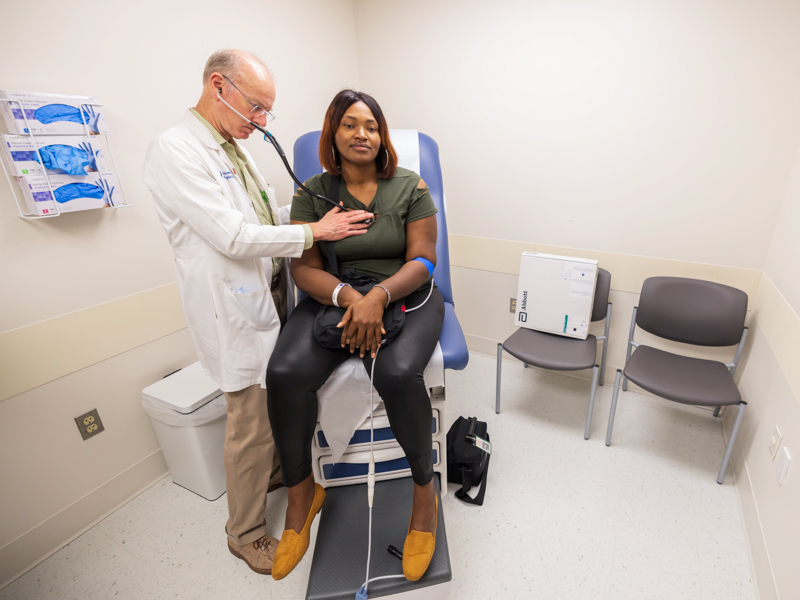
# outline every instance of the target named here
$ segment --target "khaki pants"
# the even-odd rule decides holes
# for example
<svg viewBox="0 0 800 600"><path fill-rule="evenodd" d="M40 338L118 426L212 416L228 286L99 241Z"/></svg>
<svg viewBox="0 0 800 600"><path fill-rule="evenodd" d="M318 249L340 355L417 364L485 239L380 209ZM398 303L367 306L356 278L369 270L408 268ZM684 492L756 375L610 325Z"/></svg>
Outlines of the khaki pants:
<svg viewBox="0 0 800 600"><path fill-rule="evenodd" d="M281 481L281 474L268 414L266 390L256 384L236 392L226 392L227 410L227 420L223 455L224 459L229 516L226 526L229 542L241 547L266 535L265 515L267 504L267 493L270 485ZM285 294L275 290L273 296L281 318L281 324L285 323L286 307Z"/></svg>

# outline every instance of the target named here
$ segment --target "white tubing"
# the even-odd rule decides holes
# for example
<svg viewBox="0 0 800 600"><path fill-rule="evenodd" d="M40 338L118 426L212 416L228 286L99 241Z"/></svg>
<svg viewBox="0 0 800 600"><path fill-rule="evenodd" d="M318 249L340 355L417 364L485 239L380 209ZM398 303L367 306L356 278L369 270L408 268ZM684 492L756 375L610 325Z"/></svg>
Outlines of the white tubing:
<svg viewBox="0 0 800 600"><path fill-rule="evenodd" d="M370 579L369 574L371 557L373 504L375 480L375 472L374 451L373 447L374 439L374 404L373 400L374 388L374 371L380 346L376 351L376 354L371 368L370 381L370 457L367 483L368 487L369 522L368 529L368 552L366 570L366 579L362 587L366 594L370 582L384 579L399 578L404 578L406 575L393 575L377 577Z"/></svg>

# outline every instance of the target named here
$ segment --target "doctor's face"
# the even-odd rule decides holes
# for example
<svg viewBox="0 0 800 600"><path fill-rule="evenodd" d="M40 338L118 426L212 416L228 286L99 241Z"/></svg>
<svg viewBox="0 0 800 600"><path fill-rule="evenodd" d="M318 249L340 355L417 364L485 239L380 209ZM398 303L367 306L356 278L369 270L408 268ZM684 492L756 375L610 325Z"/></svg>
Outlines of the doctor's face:
<svg viewBox="0 0 800 600"><path fill-rule="evenodd" d="M381 146L381 140L378 123L370 109L364 102L359 101L349 106L342 118L335 135L335 141L337 149L343 162L349 162L356 165L362 165L374 162Z"/></svg>
<svg viewBox="0 0 800 600"><path fill-rule="evenodd" d="M274 83L267 72L256 73L251 70L246 70L243 74L233 79L221 86L221 97L245 118L264 128L268 120L268 114L264 111L270 111L275 100L276 95ZM219 123L225 130L227 134L236 139L247 139L255 130L248 122L223 104L222 112L219 119Z"/></svg>

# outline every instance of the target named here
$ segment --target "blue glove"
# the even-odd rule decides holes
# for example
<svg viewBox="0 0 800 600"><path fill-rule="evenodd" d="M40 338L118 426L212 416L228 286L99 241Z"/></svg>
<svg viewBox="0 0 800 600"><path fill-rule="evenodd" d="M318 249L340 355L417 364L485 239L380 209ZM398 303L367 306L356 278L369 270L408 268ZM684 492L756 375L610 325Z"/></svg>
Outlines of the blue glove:
<svg viewBox="0 0 800 600"><path fill-rule="evenodd" d="M87 142L82 143L77 146L86 153L89 161L87 166L89 171L98 171L96 160L96 156L93 151L91 144ZM99 155L100 150L96 151Z"/></svg>
<svg viewBox="0 0 800 600"><path fill-rule="evenodd" d="M74 200L84 198L103 199L105 195L104 189L93 184L81 183L72 183L60 187L53 192L56 201L62 204Z"/></svg>
<svg viewBox="0 0 800 600"><path fill-rule="evenodd" d="M34 153L33 157L36 162L39 162L39 154L41 154L43 165L46 169L59 170L70 175L87 175L86 167L95 162L92 157L91 163L90 158L92 155L91 146L88 153L81 147L75 147L59 144L54 144L40 148L38 153Z"/></svg>
<svg viewBox="0 0 800 600"><path fill-rule="evenodd" d="M83 119L81 116L81 110L72 106L60 104L51 104L37 108L34 113L34 118L43 124L49 124L62 121L78 123L82 125L85 119L87 125L90 131L95 134L99 134L99 127L98 122L101 115L100 111L95 111L94 107L89 106L83 110Z"/></svg>
<svg viewBox="0 0 800 600"><path fill-rule="evenodd" d="M91 133L95 134L99 134L99 121L101 117L101 113L95 110L94 106L88 106L83 109L83 114L89 129Z"/></svg>
<svg viewBox="0 0 800 600"><path fill-rule="evenodd" d="M99 183L101 187L105 192L106 204L107 207L114 206L113 198L113 194L115 190L115 187L110 187L108 183L104 178L100 178Z"/></svg>
<svg viewBox="0 0 800 600"><path fill-rule="evenodd" d="M49 124L61 121L73 122L83 124L79 109L72 106L60 104L51 104L37 108L34 113L34 118L43 124Z"/></svg>

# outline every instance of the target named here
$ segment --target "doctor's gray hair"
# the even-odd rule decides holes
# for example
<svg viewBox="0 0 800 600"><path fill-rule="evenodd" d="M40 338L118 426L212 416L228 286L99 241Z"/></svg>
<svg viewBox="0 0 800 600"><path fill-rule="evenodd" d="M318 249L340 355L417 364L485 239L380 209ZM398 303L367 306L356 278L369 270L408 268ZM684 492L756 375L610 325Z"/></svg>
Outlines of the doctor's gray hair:
<svg viewBox="0 0 800 600"><path fill-rule="evenodd" d="M234 49L224 49L215 52L209 57L206 63L203 74L203 86L207 83L211 75L216 72L224 75L230 78L234 78L241 74L242 67L250 60L251 60L262 66L270 75L274 81L274 76L271 70L263 61L253 54L245 51Z"/></svg>

